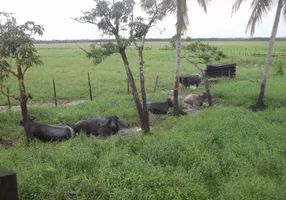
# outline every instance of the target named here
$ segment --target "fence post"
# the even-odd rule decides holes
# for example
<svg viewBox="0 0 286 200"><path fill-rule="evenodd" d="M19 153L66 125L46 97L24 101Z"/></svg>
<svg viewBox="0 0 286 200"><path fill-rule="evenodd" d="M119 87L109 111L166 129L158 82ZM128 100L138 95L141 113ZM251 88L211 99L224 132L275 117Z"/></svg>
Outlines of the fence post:
<svg viewBox="0 0 286 200"><path fill-rule="evenodd" d="M127 78L127 92L129 95L130 90L129 81L129 75Z"/></svg>
<svg viewBox="0 0 286 200"><path fill-rule="evenodd" d="M8 103L9 109L10 110L11 110L11 106L10 97L9 88L7 87Z"/></svg>
<svg viewBox="0 0 286 200"><path fill-rule="evenodd" d="M57 101L56 92L56 88L54 78L53 81L54 95L55 104L57 107Z"/></svg>
<svg viewBox="0 0 286 200"><path fill-rule="evenodd" d="M92 102L92 91L90 81L90 75L88 71L88 81L89 89L90 99Z"/></svg>
<svg viewBox="0 0 286 200"><path fill-rule="evenodd" d="M159 76L157 75L155 84L153 92L155 93L156 87L157 87L158 79Z"/></svg>
<svg viewBox="0 0 286 200"><path fill-rule="evenodd" d="M6 170L0 170L0 192L1 200L18 200L18 196L17 179L16 175L14 172Z"/></svg>

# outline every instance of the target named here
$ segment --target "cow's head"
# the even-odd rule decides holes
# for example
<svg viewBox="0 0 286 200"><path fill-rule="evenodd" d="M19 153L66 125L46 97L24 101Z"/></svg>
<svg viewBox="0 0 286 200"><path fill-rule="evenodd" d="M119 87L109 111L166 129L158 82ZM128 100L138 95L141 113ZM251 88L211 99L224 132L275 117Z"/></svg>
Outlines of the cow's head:
<svg viewBox="0 0 286 200"><path fill-rule="evenodd" d="M35 119L35 117L33 116L29 116L28 119L30 121L34 121ZM23 126L24 126L24 120L22 118L20 121L20 125Z"/></svg>
<svg viewBox="0 0 286 200"><path fill-rule="evenodd" d="M183 83L183 76L179 76L179 82L182 83Z"/></svg>
<svg viewBox="0 0 286 200"><path fill-rule="evenodd" d="M168 104L169 107L174 107L173 100L172 102L171 98L167 98L166 102L167 100Z"/></svg>
<svg viewBox="0 0 286 200"><path fill-rule="evenodd" d="M118 127L118 122L119 118L116 116L109 116L110 126L111 128L115 128Z"/></svg>

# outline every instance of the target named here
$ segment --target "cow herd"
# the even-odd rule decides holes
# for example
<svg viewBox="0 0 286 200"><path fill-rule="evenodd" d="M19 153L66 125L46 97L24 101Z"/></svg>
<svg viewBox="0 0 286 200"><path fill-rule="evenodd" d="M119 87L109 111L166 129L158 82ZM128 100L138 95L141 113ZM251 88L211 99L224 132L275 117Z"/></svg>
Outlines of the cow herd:
<svg viewBox="0 0 286 200"><path fill-rule="evenodd" d="M73 128L63 123L53 125L47 124L43 124L35 122L35 117L31 116L27 121L25 125L22 119L20 122L20 124L25 127L26 137L27 135L28 140L32 140L36 138L43 142L50 141L60 141L71 138L79 134L77 133L83 132L87 134L88 136L105 137L115 134L119 131L119 125L125 127L129 127L126 125L116 116L103 116L95 118L84 118L74 124Z"/></svg>
<svg viewBox="0 0 286 200"><path fill-rule="evenodd" d="M119 130L120 126L127 128L129 125L122 122L118 117L119 116L102 116L95 118L83 118L77 122L71 127L63 123L51 125L49 124L43 124L33 121L36 119L31 116L24 125L23 119L20 123L25 129L26 135L29 140L33 140L35 137L41 141L60 141L71 138L81 132L85 133L89 136L103 137L104 138L116 134ZM168 113L169 107L174 107L173 102L171 98L167 98L165 102L147 102L147 107L148 111L154 114L164 115ZM203 92L202 94L190 94L183 98L183 102L189 106L202 106L203 102L207 97L207 93ZM180 76L179 81L183 86L188 87L191 85L195 85L198 87L201 81L201 76L198 74L188 74L183 76Z"/></svg>

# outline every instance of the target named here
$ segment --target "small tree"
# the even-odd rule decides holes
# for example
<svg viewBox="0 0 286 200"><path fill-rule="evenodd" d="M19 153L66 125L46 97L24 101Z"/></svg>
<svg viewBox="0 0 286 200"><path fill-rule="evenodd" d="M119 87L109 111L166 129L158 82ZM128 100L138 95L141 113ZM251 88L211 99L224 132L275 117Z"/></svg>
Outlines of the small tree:
<svg viewBox="0 0 286 200"><path fill-rule="evenodd" d="M144 114L138 94L135 82L129 64L128 58L125 51L128 45L133 41L133 37L124 38L120 35L120 31L126 31L129 25L133 20L133 11L135 3L134 0L123 0L110 2L106 0L95 0L96 6L89 12L83 12L84 16L74 19L81 23L89 23L97 26L98 29L102 31L103 35L114 36L116 40L116 44L110 43L105 44L98 47L92 44L90 52L85 51L89 57L94 59L94 63L97 64L101 63L106 57L111 55L115 53L120 53L126 72L130 85L132 89L132 93L136 106L137 111L139 116L141 130L146 133L149 132L149 121L144 118Z"/></svg>
<svg viewBox="0 0 286 200"><path fill-rule="evenodd" d="M221 59L226 57L226 56L223 52L218 50L217 47L202 43L199 41L194 42L190 42L191 41L188 37L188 43L189 41L190 43L182 47L185 51L185 55L184 56L187 61L195 66L200 72L202 74L203 82L205 86L206 91L208 95L208 100L209 106L212 106L212 98L209 87L209 83L208 78L204 71L199 65L201 64L205 65L210 63L213 61L220 61Z"/></svg>
<svg viewBox="0 0 286 200"><path fill-rule="evenodd" d="M142 16L138 17L134 20L132 19L131 23L129 24L130 30L130 38L133 42L138 52L139 60L140 81L141 85L142 103L142 109L144 117L143 118L145 126L147 126L143 129L149 132L150 128L149 127L149 116L147 108L147 104L145 88L144 71L144 62L143 53L145 42L146 36L153 25L154 27L157 21L157 20L161 20L163 16L162 13L157 5L157 0L141 0L141 6L148 16L148 19L143 18Z"/></svg>
<svg viewBox="0 0 286 200"><path fill-rule="evenodd" d="M42 36L44 29L41 25L36 25L34 22L30 21L18 26L15 17L10 13L0 12L0 79L1 91L3 95L8 96L3 89L3 85L6 79L11 75L18 79L19 85L20 97L13 95L9 95L10 97L20 101L20 105L24 124L25 127L28 117L27 100L32 96L26 92L24 81L24 76L27 70L31 67L35 66L39 66L43 64L34 46L33 41L32 35L37 34ZM13 65L15 65L16 70L13 70Z"/></svg>

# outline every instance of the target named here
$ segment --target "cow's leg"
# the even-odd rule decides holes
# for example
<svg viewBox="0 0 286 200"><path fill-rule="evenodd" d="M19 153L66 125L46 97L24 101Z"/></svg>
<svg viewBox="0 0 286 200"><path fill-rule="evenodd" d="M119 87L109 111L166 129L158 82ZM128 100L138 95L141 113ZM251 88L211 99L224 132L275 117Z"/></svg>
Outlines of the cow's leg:
<svg viewBox="0 0 286 200"><path fill-rule="evenodd" d="M27 136L27 143L30 144L33 140L34 142L34 137L33 136L29 136L28 138Z"/></svg>
<svg viewBox="0 0 286 200"><path fill-rule="evenodd" d="M110 134L113 132L108 128L99 128L98 131L99 135L103 137L107 137L111 135Z"/></svg>

